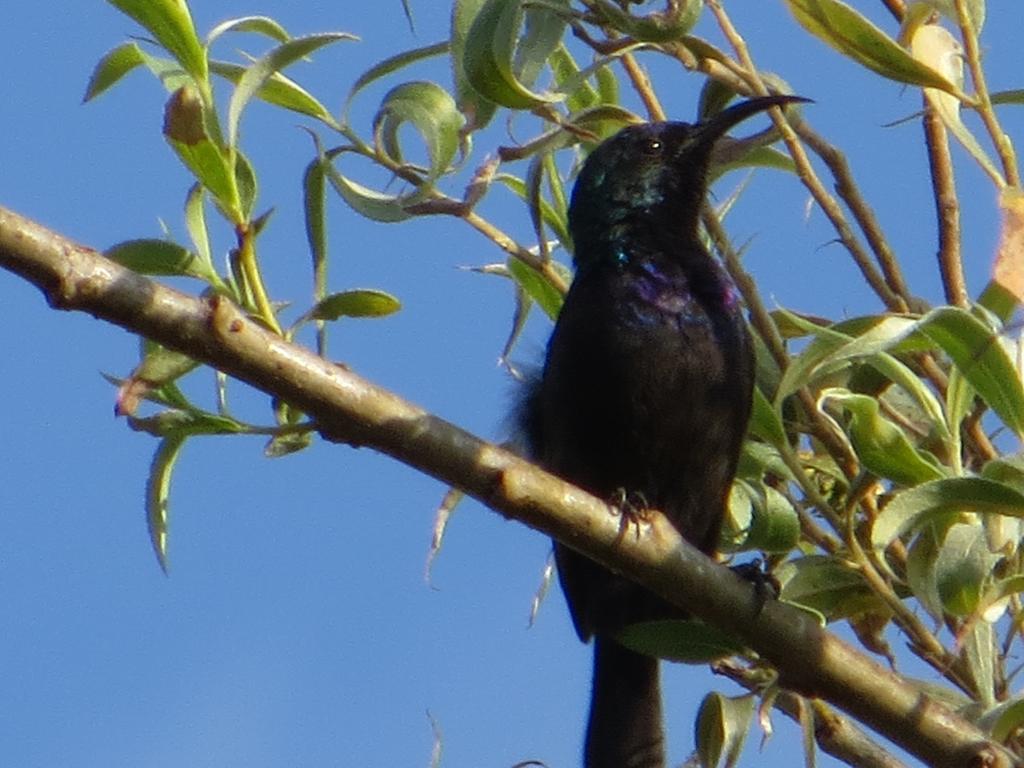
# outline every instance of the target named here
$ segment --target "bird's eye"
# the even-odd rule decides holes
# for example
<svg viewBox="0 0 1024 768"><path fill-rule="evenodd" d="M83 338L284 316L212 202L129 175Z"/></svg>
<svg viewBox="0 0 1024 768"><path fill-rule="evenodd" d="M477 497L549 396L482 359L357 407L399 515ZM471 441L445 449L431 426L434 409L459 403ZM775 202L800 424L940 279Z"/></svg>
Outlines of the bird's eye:
<svg viewBox="0 0 1024 768"><path fill-rule="evenodd" d="M658 139L650 139L645 146L645 149L648 154L653 155L659 154L662 148L662 142Z"/></svg>

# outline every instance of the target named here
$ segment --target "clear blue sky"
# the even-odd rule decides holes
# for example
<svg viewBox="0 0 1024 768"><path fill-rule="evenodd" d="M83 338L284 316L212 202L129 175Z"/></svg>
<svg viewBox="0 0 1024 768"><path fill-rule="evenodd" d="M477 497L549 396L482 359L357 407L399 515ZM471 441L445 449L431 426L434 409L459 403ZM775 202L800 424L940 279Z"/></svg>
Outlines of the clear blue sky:
<svg viewBox="0 0 1024 768"><path fill-rule="evenodd" d="M0 457L0 766L37 767L426 766L432 743L428 709L443 730L445 767L506 766L532 758L557 768L577 765L589 683L589 651L575 641L561 597L554 592L531 630L526 618L550 545L543 537L469 502L460 507L429 586L422 576L433 517L445 488L380 455L325 443L284 460L264 460L259 439L208 439L189 442L172 490L170 577L163 576L149 547L142 508L143 483L155 442L113 417L113 391L99 373L126 374L137 359L133 337L85 316L50 312L34 288L1 273L4 426ZM0 202L96 248L134 237L160 237L160 220L183 240L182 207L188 179L160 137L164 91L142 71L91 105L80 104L89 71L102 53L140 30L102 1L60 4L11 3L5 12L0 155ZM404 311L382 321L351 322L334 330L332 353L355 370L485 437L501 437L513 386L496 362L512 311L508 284L457 269L501 259L490 243L448 218L385 226L364 221L333 200L331 288L378 287L402 298ZM881 127L919 109L917 92L875 79L799 32L779 3L736 3L731 10L760 62L816 101L809 118L846 152L920 295L937 301L934 225L919 126ZM746 262L770 298L785 306L835 317L878 311L817 211L805 216L805 193L790 178L762 171L728 224L737 242L751 241ZM383 56L444 37L448 4L412 0L418 34L410 35L398 0L367 3L193 0L199 30L233 16L261 13L277 17L294 35L340 28L363 38L325 50L291 72L329 105L339 107L354 77ZM247 114L243 132L262 181L261 204L278 210L262 243L268 278L277 297L309 295L299 179L311 149L300 119L257 105ZM996 223L992 189L958 150L971 289L977 293L991 262ZM681 762L692 746L691 719L706 688L737 692L702 670L675 668L666 675L672 758ZM1021 16L995 3L985 36L992 88L1019 88ZM760 752L754 736L740 765L794 766L799 734L789 720L775 716L778 733ZM661 88L675 117L692 117L699 79L677 76ZM520 208L497 194L487 213L525 241L531 229ZM266 419L261 399L235 385L231 404L245 417ZM520 361L538 360L548 328L537 321L519 352ZM380 90L366 95L358 113L365 128ZM1020 115L1005 109L1010 135L1024 136ZM194 376L189 392L208 398L213 384ZM240 38L221 47L223 56L256 42ZM414 75L448 81L437 66Z"/></svg>

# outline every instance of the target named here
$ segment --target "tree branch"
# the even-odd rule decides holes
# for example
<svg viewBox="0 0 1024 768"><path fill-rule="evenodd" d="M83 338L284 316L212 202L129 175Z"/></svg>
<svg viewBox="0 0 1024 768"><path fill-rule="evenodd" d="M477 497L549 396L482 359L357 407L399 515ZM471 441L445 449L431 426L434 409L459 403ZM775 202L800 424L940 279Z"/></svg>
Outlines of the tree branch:
<svg viewBox="0 0 1024 768"><path fill-rule="evenodd" d="M782 685L802 694L827 699L932 766L1004 768L1013 765L1013 759L972 725L895 674L821 628L810 615L778 602L764 603L752 586L689 546L663 517L655 514L636 532L609 512L608 505L502 449L485 442L302 347L287 342L253 322L224 297L198 298L164 287L10 211L0 208L0 266L36 284L54 308L87 312L191 356L290 403L312 416L325 439L371 447L467 492L495 510L550 535L736 636L777 668Z"/></svg>

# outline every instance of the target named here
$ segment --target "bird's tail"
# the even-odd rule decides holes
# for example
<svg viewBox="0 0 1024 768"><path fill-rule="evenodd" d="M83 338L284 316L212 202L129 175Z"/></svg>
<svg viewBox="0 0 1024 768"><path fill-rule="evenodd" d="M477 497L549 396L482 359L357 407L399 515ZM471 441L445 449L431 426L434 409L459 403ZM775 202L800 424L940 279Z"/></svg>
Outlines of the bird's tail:
<svg viewBox="0 0 1024 768"><path fill-rule="evenodd" d="M595 637L593 687L585 750L585 768L665 768L665 748L662 718L658 660L627 649L609 638Z"/></svg>

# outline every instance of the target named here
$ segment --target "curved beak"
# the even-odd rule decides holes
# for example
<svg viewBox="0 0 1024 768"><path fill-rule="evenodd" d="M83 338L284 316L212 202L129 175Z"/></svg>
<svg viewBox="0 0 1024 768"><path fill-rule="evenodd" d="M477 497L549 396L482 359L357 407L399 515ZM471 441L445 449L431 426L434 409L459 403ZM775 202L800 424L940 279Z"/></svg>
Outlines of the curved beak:
<svg viewBox="0 0 1024 768"><path fill-rule="evenodd" d="M769 96L750 99L731 106L706 120L698 124L699 143L712 143L724 135L733 127L752 116L776 106L783 106L793 103L804 103L812 101L806 98L790 95L773 95Z"/></svg>

